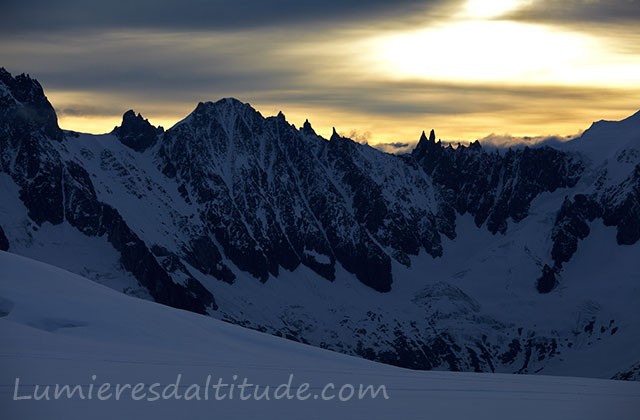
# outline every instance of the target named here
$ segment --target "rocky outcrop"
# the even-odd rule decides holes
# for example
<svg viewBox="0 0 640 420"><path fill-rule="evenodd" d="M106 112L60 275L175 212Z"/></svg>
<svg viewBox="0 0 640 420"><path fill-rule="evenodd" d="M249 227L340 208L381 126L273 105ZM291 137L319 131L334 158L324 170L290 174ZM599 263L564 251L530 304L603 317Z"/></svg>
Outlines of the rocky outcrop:
<svg viewBox="0 0 640 420"><path fill-rule="evenodd" d="M553 245L551 253L554 263L554 271L559 272L562 268L563 264L569 262L578 249L579 242L587 238L591 231L589 226L595 219L601 219L605 226L616 226L616 240L619 245L632 245L640 240L640 165L636 165L629 177L619 184L611 186L603 186L602 182L598 182L598 187L591 195L577 194L572 198L567 197L557 214L551 237ZM601 176L606 176L606 170Z"/></svg>
<svg viewBox="0 0 640 420"><path fill-rule="evenodd" d="M519 223L528 216L531 203L543 193L551 193L557 190L574 188L582 178L586 168L583 157L579 154L547 147L488 152L483 149L479 142L454 148L435 141L433 130L428 139L424 133L411 155L443 190L453 211L441 213L448 216L450 225L455 222L455 213L473 215L477 227L484 226L492 233L506 234L510 222ZM580 241L588 237L590 233L589 224L600 218L606 226L617 226L617 244L635 244L640 238L639 164L628 177L618 184L607 184L608 174L605 168L588 194L577 194L567 197L558 212L551 234L552 244L550 263L542 265L541 275L536 281L536 288L542 293L549 293L558 283L558 275L576 252ZM632 162L639 152L635 148L621 153L617 160L625 159Z"/></svg>
<svg viewBox="0 0 640 420"><path fill-rule="evenodd" d="M485 225L491 233L506 233L509 219L516 223L527 217L531 202L542 193L575 186L584 170L584 165L578 157L549 147L543 147L532 149L508 150L504 153L484 151L480 143L476 141L467 147L461 146L454 148L435 141L435 135L432 130L429 140L424 134L411 155L437 184L446 191L452 206L460 214L469 213L473 215L477 226Z"/></svg>
<svg viewBox="0 0 640 420"><path fill-rule="evenodd" d="M424 197L438 195L439 191L432 191L428 177L412 163L334 134L329 142L318 137L307 122L299 131L287 122L283 114L265 119L251 107L232 98L212 103L200 103L188 118L165 133L158 150L163 173L180 185L182 196L195 198L202 209L200 214L210 235L233 264L262 281L278 276L280 269L293 270L302 264L329 280L333 280L337 262L365 284L381 292L389 291L392 283L391 261L395 259L405 265L410 265L409 256L424 250L435 257L443 253L438 225L443 218ZM445 233L452 236L451 228Z"/></svg>
<svg viewBox="0 0 640 420"><path fill-rule="evenodd" d="M137 114L132 110L128 110L123 116L122 124L114 129L112 132L123 144L137 152L143 152L157 142L158 138L165 130L161 127L156 127L151 124L139 114Z"/></svg>
<svg viewBox="0 0 640 420"><path fill-rule="evenodd" d="M148 291L157 302L200 313L206 313L217 308L212 294L192 277L184 284L176 284L158 263L143 241L133 232L116 210L98 199L89 173L78 162L64 159L53 141L65 141L56 123L55 113L43 93L39 84L23 75L14 79L1 69L0 78L4 84L1 99L2 105L0 115L0 171L9 175L20 189L20 198L27 209L29 218L39 226L46 222L56 225L66 222L87 236L105 236L120 255L122 264Z"/></svg>
<svg viewBox="0 0 640 420"><path fill-rule="evenodd" d="M640 238L640 164L637 164L628 178L618 185L606 192L602 201L603 209L603 220L606 226L617 226L617 242L621 245L631 245L636 243Z"/></svg>
<svg viewBox="0 0 640 420"><path fill-rule="evenodd" d="M13 77L4 68L0 68L0 116L0 125L5 136L10 137L15 141L42 136L55 141L60 141L64 138L63 131L59 128L55 111L47 99L41 86L37 81L24 74Z"/></svg>
<svg viewBox="0 0 640 420"><path fill-rule="evenodd" d="M566 198L556 217L555 223L552 234L553 245L551 254L557 269L561 268L563 263L568 262L577 250L578 242L586 238L590 232L589 223L599 217L602 217L602 210L600 205L591 197L583 195L577 195L572 199Z"/></svg>
<svg viewBox="0 0 640 420"><path fill-rule="evenodd" d="M3 251L8 251L10 246L9 242L1 226L0 228L0 250Z"/></svg>

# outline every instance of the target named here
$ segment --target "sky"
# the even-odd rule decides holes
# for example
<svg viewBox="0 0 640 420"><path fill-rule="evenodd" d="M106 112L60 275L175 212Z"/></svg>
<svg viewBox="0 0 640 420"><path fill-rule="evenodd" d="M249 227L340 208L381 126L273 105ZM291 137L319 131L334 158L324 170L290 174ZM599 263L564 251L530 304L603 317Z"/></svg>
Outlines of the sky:
<svg viewBox="0 0 640 420"><path fill-rule="evenodd" d="M4 0L0 20L0 64L13 74L27 73L41 82L63 128L83 132L102 133L112 131L128 108L141 113L153 123L168 128L189 114L198 103L232 96L249 103L267 117L282 111L290 122L300 127L307 117L319 134L329 138L333 126L343 135L393 151L412 147L423 130L435 129L439 138L451 141L470 141L479 138L501 143L522 139L574 136L598 119L622 119L640 109L640 0L370 0L366 1L344 0L116 0L95 2L88 0Z"/></svg>

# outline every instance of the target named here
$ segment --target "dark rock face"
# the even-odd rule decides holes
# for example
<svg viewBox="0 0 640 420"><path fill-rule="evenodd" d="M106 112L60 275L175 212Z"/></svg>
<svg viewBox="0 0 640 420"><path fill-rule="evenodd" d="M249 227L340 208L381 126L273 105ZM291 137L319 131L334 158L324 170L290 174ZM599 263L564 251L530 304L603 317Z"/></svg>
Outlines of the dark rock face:
<svg viewBox="0 0 640 420"><path fill-rule="evenodd" d="M0 93L0 170L21 180L20 197L29 210L29 216L39 224L48 219L58 223L62 221L61 208L52 204L62 201L62 191L54 187L61 184L62 169L51 161L56 153L53 147L44 143L62 140L63 134L57 124L57 118L53 108L46 98L39 83L25 75L20 75L14 78L2 68L0 68L0 87L4 86Z"/></svg>
<svg viewBox="0 0 640 420"><path fill-rule="evenodd" d="M129 271L148 289L152 297L158 302L171 306L192 311L197 313L206 314L208 308L218 309L211 293L207 290L197 281L190 276L185 285L179 285L173 282L172 278L160 265L144 243L135 233L130 230L118 212L109 206L103 204L100 216L101 223L97 233L99 237L106 234L109 241L121 254L121 264Z"/></svg>
<svg viewBox="0 0 640 420"><path fill-rule="evenodd" d="M13 79L4 70L0 70L0 79L8 90L0 99L2 103L0 118L0 172L7 173L20 188L20 198L28 210L28 215L36 224L41 225L46 222L56 225L65 221L87 236L107 236L108 240L120 254L122 264L149 292L154 299L160 303L201 313L217 308L212 295L192 277L183 285L176 284L157 262L145 244L128 226L116 210L98 200L91 178L85 169L76 162L63 160L52 141L63 141L62 133L57 126L55 113L43 93L39 84L25 76L19 76Z"/></svg>
<svg viewBox="0 0 640 420"><path fill-rule="evenodd" d="M555 271L559 271L564 263L568 263L577 250L580 241L586 239L590 233L589 223L600 218L606 226L615 226L617 230L616 240L619 245L631 245L636 243L640 238L640 165L636 165L630 176L619 185L605 188L590 195L578 194L571 199L566 198L556 218L552 233L553 248L551 253L554 261Z"/></svg>
<svg viewBox="0 0 640 420"><path fill-rule="evenodd" d="M616 187L608 191L603 200L604 211L603 218L605 225L612 226L617 226L617 242L621 245L631 245L636 243L640 238L640 165L636 165L631 176Z"/></svg>
<svg viewBox="0 0 640 420"><path fill-rule="evenodd" d="M0 228L0 250L3 251L8 251L10 245L8 240L1 226Z"/></svg>
<svg viewBox="0 0 640 420"><path fill-rule="evenodd" d="M537 281L537 288L538 292L542 294L549 293L556 287L558 283L556 279L556 274L553 268L547 265L543 266L543 272L541 277Z"/></svg>
<svg viewBox="0 0 640 420"><path fill-rule="evenodd" d="M184 255L187 262L198 269L203 273L212 275L217 278L229 284L233 283L235 276L231 270L226 265L222 263L222 256L218 249L208 236L195 237L191 242L189 249L184 250Z"/></svg>
<svg viewBox="0 0 640 420"><path fill-rule="evenodd" d="M214 103L201 103L185 121L165 133L158 151L163 173L179 183L183 197L193 197L202 207L201 218L206 221L208 235L222 247L222 251L236 266L263 281L278 274L280 269L293 270L302 263L328 280L334 280L336 261L367 285L381 292L389 291L392 283L391 266L392 258L408 266L410 255L417 255L422 248L435 257L442 254L438 224L446 218L433 211L420 197L440 193L431 191L428 177L407 159L401 160L335 134L329 142L315 135L309 123L299 130L287 123L283 115L265 119L249 106L231 98ZM453 234L451 227L445 230L447 235Z"/></svg>
<svg viewBox="0 0 640 420"><path fill-rule="evenodd" d="M576 195L573 200L566 198L559 212L558 212L552 234L553 247L552 250L552 257L555 263L555 267L560 268L562 264L568 262L577 250L578 242L588 236L591 231L587 223L592 221L598 217L602 217L602 211L599 204L592 198L584 195Z"/></svg>
<svg viewBox="0 0 640 420"><path fill-rule="evenodd" d="M487 229L493 233L506 233L508 218L517 223L527 216L531 202L542 193L575 186L584 169L582 162L576 157L549 147L543 147L535 149L509 150L504 154L485 152L478 141L467 147L461 146L456 149L435 142L435 136L433 132L428 141L424 135L411 155L425 171L433 177L434 181L447 191L454 209L461 214L469 213L473 215L478 228L486 223Z"/></svg>
<svg viewBox="0 0 640 420"><path fill-rule="evenodd" d="M123 120L121 126L115 127L112 132L123 144L137 152L142 152L154 144L158 138L165 130L161 127L156 127L150 124L148 120L143 118L140 114L135 114L134 110L128 110L123 116Z"/></svg>
<svg viewBox="0 0 640 420"><path fill-rule="evenodd" d="M584 164L577 156L548 147L507 151L503 154L486 152L477 141L468 147L444 147L432 130L428 138L424 133L411 156L391 157L342 137L335 132L328 143L317 136L307 121L299 131L287 123L283 115L265 119L251 107L231 98L214 103L200 103L188 119L165 134L158 151L164 174L180 183L182 197L194 197L205 209L201 217L207 222L208 235L219 243L224 254L238 267L263 281L278 274L280 269L292 270L302 263L331 281L334 277L336 261L367 285L381 292L389 291L392 283L391 260L410 265L409 257L423 250L435 257L442 255L441 234L454 239L456 214L472 213L478 226L485 225L489 232L506 234L509 219L517 223L527 217L532 201L543 193L575 186L584 171ZM557 229L553 259L570 258L571 243L581 238L574 231ZM425 196L438 197L431 207L415 205ZM308 251L325 256L322 262L310 257ZM633 232L633 221L629 218L627 232Z"/></svg>
<svg viewBox="0 0 640 420"><path fill-rule="evenodd" d="M395 338L393 344L394 351L389 351L377 352L370 348L358 347L357 354L366 359L373 360L392 365L404 367L412 369L429 370L433 369L439 366L446 366L448 370L453 371L470 370L465 366L461 366L460 359L457 354L462 350L452 338L445 333L429 341L424 341L419 338L408 338L400 329L394 332Z"/></svg>
<svg viewBox="0 0 640 420"><path fill-rule="evenodd" d="M636 381L640 381L640 362L636 363L627 370L617 373L610 379L617 380Z"/></svg>
<svg viewBox="0 0 640 420"><path fill-rule="evenodd" d="M63 132L58 126L56 113L44 94L42 87L37 81L32 79L27 75L19 75L14 78L4 68L0 68L0 82L9 90L4 94L0 93L0 125L7 135L15 139L22 139L40 135L56 141L61 141L63 137Z"/></svg>
<svg viewBox="0 0 640 420"><path fill-rule="evenodd" d="M456 149L435 142L435 136L431 135L428 140L424 134L411 155L444 191L452 210L442 213L449 216L448 224L454 224L456 213L473 215L477 226L485 225L491 233L506 233L509 219L516 223L528 216L530 205L535 198L546 192L553 192L560 188L574 188L586 169L580 156L548 147L532 149L510 150L503 154L485 152L477 141L468 147L461 146ZM552 242L551 258L553 267L545 265L535 285L540 293L548 293L556 287L563 264L569 262L577 250L579 242L590 235L589 223L601 218L606 226L617 226L617 244L635 244L640 238L640 210L639 189L640 171L637 165L631 176L615 187L603 187L589 195L577 194L572 198L567 197L557 214L551 236ZM601 176L606 177L606 171Z"/></svg>

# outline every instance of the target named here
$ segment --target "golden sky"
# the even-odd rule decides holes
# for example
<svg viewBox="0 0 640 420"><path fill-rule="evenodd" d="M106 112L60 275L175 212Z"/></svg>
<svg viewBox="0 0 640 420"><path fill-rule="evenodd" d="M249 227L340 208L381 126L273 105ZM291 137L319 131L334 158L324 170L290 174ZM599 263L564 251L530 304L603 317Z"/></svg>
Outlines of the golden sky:
<svg viewBox="0 0 640 420"><path fill-rule="evenodd" d="M231 96L250 103L266 117L283 110L289 121L299 127L308 118L319 134L329 137L334 126L340 133L371 144L416 142L422 130L434 129L443 140L472 140L492 134L515 136L574 135L598 119L621 119L640 109L640 3L635 0L569 0L561 3L542 0L405 0L395 6L373 1L370 15L344 1L334 15L311 3L303 10L286 0L271 2L281 4L285 17L260 9L250 16L229 8L227 19L203 24L195 15L177 26L165 22L162 10L145 24L121 24L105 20L109 10L86 10L79 21L65 21L78 5L68 0L68 13L58 12L61 25L48 28L46 37L36 30L8 34L0 43L6 67L11 73L26 72L39 79L57 111L62 128L91 133L108 132L119 123L123 112L132 107L155 124L169 127L189 114L198 102ZM9 10L18 18L22 5ZM244 7L253 4L251 0L242 0Z"/></svg>

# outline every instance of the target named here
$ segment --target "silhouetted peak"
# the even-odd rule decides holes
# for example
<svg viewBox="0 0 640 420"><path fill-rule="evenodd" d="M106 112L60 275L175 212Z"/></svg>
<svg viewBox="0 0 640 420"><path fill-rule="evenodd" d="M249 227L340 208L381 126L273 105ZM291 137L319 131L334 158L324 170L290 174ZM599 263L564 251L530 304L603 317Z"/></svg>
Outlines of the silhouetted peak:
<svg viewBox="0 0 640 420"><path fill-rule="evenodd" d="M145 150L155 142L158 135L164 132L163 128L154 126L140 114L136 114L133 110L128 110L123 115L122 123L119 127L115 127L112 133L126 146L136 151L141 152Z"/></svg>
<svg viewBox="0 0 640 420"><path fill-rule="evenodd" d="M229 97L228 98L224 98L212 104L215 109L222 110L232 110L236 112L242 112L246 111L257 112L249 103L243 102L237 98ZM283 118L285 116L279 111L278 118L281 113Z"/></svg>
<svg viewBox="0 0 640 420"><path fill-rule="evenodd" d="M427 137L425 131L423 130L419 140L419 144L421 142L425 142L427 141Z"/></svg>
<svg viewBox="0 0 640 420"><path fill-rule="evenodd" d="M12 78L11 74L3 67L0 67L0 82L6 83L5 81Z"/></svg>
<svg viewBox="0 0 640 420"><path fill-rule="evenodd" d="M436 137L434 129L433 129L430 131L429 140L431 143L435 143Z"/></svg>
<svg viewBox="0 0 640 420"><path fill-rule="evenodd" d="M215 102L209 101L203 102L199 102L195 109L190 115L197 119L204 118L206 119L213 116L221 116L225 118L235 114L248 112L251 113L257 113L257 111L249 104L234 98L228 97L230 98L223 98Z"/></svg>
<svg viewBox="0 0 640 420"><path fill-rule="evenodd" d="M114 128L113 133L116 134L121 133L125 131L131 130L134 126L139 125L150 125L149 120L144 119L140 113L136 114L134 110L130 109L123 114L122 121L121 125Z"/></svg>
<svg viewBox="0 0 640 420"><path fill-rule="evenodd" d="M472 150L481 150L482 148L482 146L478 139L469 145L469 149Z"/></svg>
<svg viewBox="0 0 640 420"><path fill-rule="evenodd" d="M427 138L425 130L424 132L423 130L418 143L412 152L412 155L418 159L422 157L426 154L436 146L435 139L435 131L432 129L428 138Z"/></svg>
<svg viewBox="0 0 640 420"><path fill-rule="evenodd" d="M341 139L341 137L337 132L335 127L333 127L333 131L330 140L332 141Z"/></svg>
<svg viewBox="0 0 640 420"><path fill-rule="evenodd" d="M13 77L5 68L0 68L0 96L8 96L1 92L4 91L12 98L2 106L6 108L5 116L10 120L12 125L20 125L19 131L30 131L36 128L49 138L54 139L59 141L63 139L64 135L61 129L59 128L55 111L45 95L42 87L37 80L31 78L29 75L23 74Z"/></svg>
<svg viewBox="0 0 640 420"><path fill-rule="evenodd" d="M239 99L231 97L227 97L221 99L214 103L216 105L223 105L235 107L241 107L247 105L248 105L239 100Z"/></svg>
<svg viewBox="0 0 640 420"><path fill-rule="evenodd" d="M203 102L198 102L197 106L196 107L193 112L195 114L200 114L205 112L207 105ZM209 104L211 104L210 102Z"/></svg>
<svg viewBox="0 0 640 420"><path fill-rule="evenodd" d="M123 114L123 121L122 126L129 124L133 124L135 120L140 121L148 121L143 118L141 114L137 114L132 110L130 109Z"/></svg>
<svg viewBox="0 0 640 420"><path fill-rule="evenodd" d="M626 118L625 120L629 120L633 121L640 122L640 110L639 110L632 115Z"/></svg>
<svg viewBox="0 0 640 420"><path fill-rule="evenodd" d="M316 133L312 127L308 119L306 119L301 129L301 132L306 135L316 135Z"/></svg>
<svg viewBox="0 0 640 420"><path fill-rule="evenodd" d="M27 101L36 97L43 97L44 95L43 89L39 83L28 75L23 73L14 77L3 67L0 70L0 83L4 84L15 99L22 102Z"/></svg>

